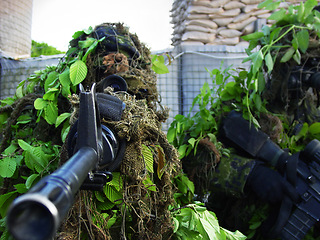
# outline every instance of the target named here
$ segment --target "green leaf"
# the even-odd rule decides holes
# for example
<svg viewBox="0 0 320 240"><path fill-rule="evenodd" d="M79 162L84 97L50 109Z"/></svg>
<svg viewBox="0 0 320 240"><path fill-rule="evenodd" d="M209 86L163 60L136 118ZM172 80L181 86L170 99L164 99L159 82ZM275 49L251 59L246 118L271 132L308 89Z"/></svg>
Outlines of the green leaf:
<svg viewBox="0 0 320 240"><path fill-rule="evenodd" d="M117 191L121 191L123 184L123 182L120 172L114 172L112 173L113 175L112 181L106 183L109 185L113 186Z"/></svg>
<svg viewBox="0 0 320 240"><path fill-rule="evenodd" d="M283 19L286 15L286 10L282 8L283 9L279 9L281 10L274 12L271 16L270 15L268 19L271 20L279 21Z"/></svg>
<svg viewBox="0 0 320 240"><path fill-rule="evenodd" d="M170 127L167 132L167 138L169 142L169 143L173 143L174 139L175 141L176 133L176 129L174 127Z"/></svg>
<svg viewBox="0 0 320 240"><path fill-rule="evenodd" d="M107 199L105 199L105 195L99 191L94 191L94 194L96 198L99 202L103 202Z"/></svg>
<svg viewBox="0 0 320 240"><path fill-rule="evenodd" d="M94 41L91 45L87 50L85 54L82 59L83 62L86 62L87 57L90 53L94 51L100 41L101 41L106 37L103 37L103 38L98 41L99 40Z"/></svg>
<svg viewBox="0 0 320 240"><path fill-rule="evenodd" d="M280 1L273 2L273 0L268 0L264 1L260 3L259 2L258 8L266 8L264 9L269 10L271 11L275 10L279 7Z"/></svg>
<svg viewBox="0 0 320 240"><path fill-rule="evenodd" d="M155 183L154 184L148 176L144 181L143 179L143 183L148 190L156 192L157 191Z"/></svg>
<svg viewBox="0 0 320 240"><path fill-rule="evenodd" d="M260 69L261 69L263 59L263 55L261 51L258 51L257 53L252 60L253 65L252 66L252 72L254 76L259 70Z"/></svg>
<svg viewBox="0 0 320 240"><path fill-rule="evenodd" d="M194 147L194 143L195 145L196 139L194 138L190 138L188 141L188 142L192 147L193 149Z"/></svg>
<svg viewBox="0 0 320 240"><path fill-rule="evenodd" d="M80 60L78 60L72 64L70 68L70 79L73 85L76 85L82 82L85 78L87 74L87 68L86 64L82 61Z"/></svg>
<svg viewBox="0 0 320 240"><path fill-rule="evenodd" d="M311 13L312 15L312 10L313 10L315 6L317 6L318 3L317 0L307 0L304 4L304 19L306 19Z"/></svg>
<svg viewBox="0 0 320 240"><path fill-rule="evenodd" d="M25 184L17 184L13 186L16 188L16 189L18 193L22 194L27 192L29 190L27 189Z"/></svg>
<svg viewBox="0 0 320 240"><path fill-rule="evenodd" d="M22 98L24 96L23 91L23 86L18 86L16 90L15 94L17 98Z"/></svg>
<svg viewBox="0 0 320 240"><path fill-rule="evenodd" d="M4 155L8 156L9 155L14 153L17 149L17 145L13 143L11 143L9 147L7 147L4 151Z"/></svg>
<svg viewBox="0 0 320 240"><path fill-rule="evenodd" d="M45 91L46 92L50 89L48 88L52 88L55 82L58 78L59 73L55 71L51 72L48 75L44 85Z"/></svg>
<svg viewBox="0 0 320 240"><path fill-rule="evenodd" d="M268 70L268 74L269 73L273 70L274 63L271 55L270 52L268 52L265 57L265 62L267 66Z"/></svg>
<svg viewBox="0 0 320 240"><path fill-rule="evenodd" d="M188 145L186 144L182 144L184 145L179 146L178 150L180 159L184 157L186 153L186 151L188 147Z"/></svg>
<svg viewBox="0 0 320 240"><path fill-rule="evenodd" d="M16 163L13 159L9 157L6 157L0 160L0 176L4 178L9 178L13 176L16 169L17 164Z"/></svg>
<svg viewBox="0 0 320 240"><path fill-rule="evenodd" d="M194 194L195 188L194 183L191 181L189 179L186 175L182 175L181 178L181 180L187 187L191 192L193 194Z"/></svg>
<svg viewBox="0 0 320 240"><path fill-rule="evenodd" d="M259 39L263 37L264 35L264 33L262 32L255 32L241 37L242 39L246 41L250 41L255 39Z"/></svg>
<svg viewBox="0 0 320 240"><path fill-rule="evenodd" d="M259 72L258 77L258 92L260 95L265 88L265 82L266 84L264 76L262 72Z"/></svg>
<svg viewBox="0 0 320 240"><path fill-rule="evenodd" d="M122 192L117 191L114 186L106 184L103 189L104 192L106 196L112 203L116 203L117 201L121 201L123 197L121 193Z"/></svg>
<svg viewBox="0 0 320 240"><path fill-rule="evenodd" d="M34 101L34 105L35 109L39 110L43 109L47 106L48 102L49 101L47 101L42 98L38 98Z"/></svg>
<svg viewBox="0 0 320 240"><path fill-rule="evenodd" d="M149 172L154 173L153 166L153 155L150 149L146 145L142 144L142 155L146 165L146 168Z"/></svg>
<svg viewBox="0 0 320 240"><path fill-rule="evenodd" d="M74 33L72 37L73 39L77 39L79 37L83 34L84 34L84 31L78 31Z"/></svg>
<svg viewBox="0 0 320 240"><path fill-rule="evenodd" d="M8 208L12 202L16 197L17 195L17 191L12 191L14 192L9 192L5 194L2 194L0 197L0 213L2 217L5 217L6 213Z"/></svg>
<svg viewBox="0 0 320 240"><path fill-rule="evenodd" d="M299 49L303 52L301 53L306 53L307 48L308 50L309 40L309 34L308 30L304 29L300 31L296 34L296 36L297 40Z"/></svg>
<svg viewBox="0 0 320 240"><path fill-rule="evenodd" d="M290 47L286 52L282 58L281 58L280 62L284 63L285 62L289 61L292 57L295 51L296 50L292 47Z"/></svg>
<svg viewBox="0 0 320 240"><path fill-rule="evenodd" d="M166 65L165 64L164 56L162 55L156 56L158 55L153 55L152 60L152 66L151 66L154 72L158 74L162 74L169 73L169 71Z"/></svg>
<svg viewBox="0 0 320 240"><path fill-rule="evenodd" d="M18 139L18 145L25 151L31 151L33 147L29 144L23 140L22 139Z"/></svg>
<svg viewBox="0 0 320 240"><path fill-rule="evenodd" d="M52 101L56 100L56 96L59 91L59 89L55 88L51 88L43 95L43 99L45 100Z"/></svg>
<svg viewBox="0 0 320 240"><path fill-rule="evenodd" d="M118 218L118 217L115 213L110 219L109 217L107 224L107 228L109 228L115 224Z"/></svg>
<svg viewBox="0 0 320 240"><path fill-rule="evenodd" d="M29 189L35 184L33 184L36 180L36 182L40 179L40 175L38 174L33 174L31 175L27 178L27 179L25 184L27 189Z"/></svg>
<svg viewBox="0 0 320 240"><path fill-rule="evenodd" d="M25 124L31 122L32 118L30 115L27 115L23 114L25 115L20 115L17 120L16 124Z"/></svg>
<svg viewBox="0 0 320 240"><path fill-rule="evenodd" d="M62 86L65 87L70 86L71 82L70 77L70 70L71 69L67 68L59 75L59 80Z"/></svg>
<svg viewBox="0 0 320 240"><path fill-rule="evenodd" d="M58 108L56 103L50 101L49 103L48 101L48 105L44 108L45 115L44 117L47 122L51 125L56 123L56 120L58 116Z"/></svg>
<svg viewBox="0 0 320 240"><path fill-rule="evenodd" d="M41 147L32 147L32 150L30 151L26 151L25 154L25 162L29 169L34 170L40 173L46 168L49 162L50 157L42 151Z"/></svg>
<svg viewBox="0 0 320 240"><path fill-rule="evenodd" d="M93 28L91 25L88 29L84 29L83 32L88 35L92 33L93 32Z"/></svg>
<svg viewBox="0 0 320 240"><path fill-rule="evenodd" d="M202 236L203 236L203 239L214 240L220 239L219 234L220 236L220 232L217 232L212 229L212 225L206 220L202 218L199 218L200 221L197 222L197 228Z"/></svg>
<svg viewBox="0 0 320 240"><path fill-rule="evenodd" d="M68 121L66 121L63 126L63 127L61 131L61 138L62 142L65 142L66 139L70 130L70 125Z"/></svg>
<svg viewBox="0 0 320 240"><path fill-rule="evenodd" d="M319 134L320 132L320 122L315 122L317 123L314 123L309 126L309 130L310 134L314 134L312 135Z"/></svg>
<svg viewBox="0 0 320 240"><path fill-rule="evenodd" d="M19 139L18 138L18 143L20 147L24 150L25 162L28 168L32 170L36 170L39 173L41 173L47 166L51 157L51 156L44 153L41 147L34 147L29 144L23 140Z"/></svg>
<svg viewBox="0 0 320 240"><path fill-rule="evenodd" d="M300 50L296 50L294 56L293 54L293 58L300 66L301 62L301 55L299 51Z"/></svg>
<svg viewBox="0 0 320 240"><path fill-rule="evenodd" d="M256 94L254 94L254 100L253 98L256 107L258 111L261 111L262 101L260 95Z"/></svg>
<svg viewBox="0 0 320 240"><path fill-rule="evenodd" d="M104 211L112 209L115 205L115 204L108 199L107 199L103 202L99 202L95 203L97 204L97 209L101 211Z"/></svg>
<svg viewBox="0 0 320 240"><path fill-rule="evenodd" d="M96 41L98 41L94 38L87 38L87 39L83 41L79 41L78 44L81 49L88 48Z"/></svg>
<svg viewBox="0 0 320 240"><path fill-rule="evenodd" d="M226 229L222 228L221 228L224 232L226 236L226 239L229 240L243 240L247 239L247 237L241 233L241 232L237 230L234 232L232 232Z"/></svg>
<svg viewBox="0 0 320 240"><path fill-rule="evenodd" d="M55 125L56 128L64 121L68 118L70 117L71 113L66 112L64 113L63 113L57 117Z"/></svg>
<svg viewBox="0 0 320 240"><path fill-rule="evenodd" d="M174 217L173 216L174 228L173 232L175 232L173 233L177 232L178 228L179 230L179 224L180 226L179 221L179 220Z"/></svg>

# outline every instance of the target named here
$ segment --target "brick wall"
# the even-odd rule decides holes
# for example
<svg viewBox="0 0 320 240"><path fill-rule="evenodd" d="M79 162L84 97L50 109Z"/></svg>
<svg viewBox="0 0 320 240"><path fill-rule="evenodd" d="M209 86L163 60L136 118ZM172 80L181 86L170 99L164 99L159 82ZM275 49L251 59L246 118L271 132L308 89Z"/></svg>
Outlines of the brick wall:
<svg viewBox="0 0 320 240"><path fill-rule="evenodd" d="M32 8L33 0L0 0L0 51L4 54L14 58L23 58L30 57L31 51L31 36L32 14Z"/></svg>

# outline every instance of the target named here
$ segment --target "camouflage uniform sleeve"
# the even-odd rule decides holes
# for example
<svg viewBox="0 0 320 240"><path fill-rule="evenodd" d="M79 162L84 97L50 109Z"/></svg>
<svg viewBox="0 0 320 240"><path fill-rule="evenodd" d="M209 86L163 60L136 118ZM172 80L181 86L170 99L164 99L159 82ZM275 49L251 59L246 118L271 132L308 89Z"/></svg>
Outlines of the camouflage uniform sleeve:
<svg viewBox="0 0 320 240"><path fill-rule="evenodd" d="M249 174L253 168L255 164L254 159L247 158L237 155L233 150L229 157L222 157L220 161L213 174L211 185L212 190L214 191L216 190L223 191L236 197L239 197L244 194L244 189L247 178Z"/></svg>

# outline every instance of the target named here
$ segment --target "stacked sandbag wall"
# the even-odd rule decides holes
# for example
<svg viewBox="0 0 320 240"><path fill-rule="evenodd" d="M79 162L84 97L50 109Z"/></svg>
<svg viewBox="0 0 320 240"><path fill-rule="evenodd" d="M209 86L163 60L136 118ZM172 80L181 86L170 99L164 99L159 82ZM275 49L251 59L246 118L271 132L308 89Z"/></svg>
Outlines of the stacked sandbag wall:
<svg viewBox="0 0 320 240"><path fill-rule="evenodd" d="M258 8L258 4L264 1L262 0L175 0L172 6L171 15L174 32L173 30L172 46L183 45L228 45L235 46L241 44L247 44L242 41L241 36L252 33L260 28L264 24L272 25L272 21L267 19L272 13L268 10ZM280 4L279 8L287 8L291 4L296 4L301 1L295 0L291 0Z"/></svg>

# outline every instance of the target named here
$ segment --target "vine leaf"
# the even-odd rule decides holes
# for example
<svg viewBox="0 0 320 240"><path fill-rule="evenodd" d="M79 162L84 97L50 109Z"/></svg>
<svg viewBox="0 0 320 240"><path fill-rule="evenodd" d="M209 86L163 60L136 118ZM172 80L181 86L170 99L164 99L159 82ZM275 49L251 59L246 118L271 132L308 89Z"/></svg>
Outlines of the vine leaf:
<svg viewBox="0 0 320 240"><path fill-rule="evenodd" d="M10 158L11 157L7 157L0 160L0 176L4 178L8 178L12 177L16 169L17 164L15 164L17 163Z"/></svg>
<svg viewBox="0 0 320 240"><path fill-rule="evenodd" d="M71 113L66 112L64 113L63 113L57 117L55 125L55 127L57 127L64 121L68 118L70 117Z"/></svg>
<svg viewBox="0 0 320 240"><path fill-rule="evenodd" d="M296 50L292 47L290 47L286 52L282 58L281 58L280 62L284 63L285 62L286 62L291 59L295 51Z"/></svg>
<svg viewBox="0 0 320 240"><path fill-rule="evenodd" d="M309 45L309 34L308 30L304 29L304 30L299 31L296 35L297 40L299 49L303 52L301 53L306 53L307 50Z"/></svg>
<svg viewBox="0 0 320 240"><path fill-rule="evenodd" d="M42 146L36 147L32 146L23 140L18 138L18 142L19 146L25 151L23 153L25 157L25 162L27 166L29 169L37 171L39 173L41 173L47 166L51 157L50 155L44 153L41 147Z"/></svg>
<svg viewBox="0 0 320 240"><path fill-rule="evenodd" d="M268 52L265 57L265 62L267 66L268 70L268 74L269 73L273 70L274 63L271 55L270 52Z"/></svg>
<svg viewBox="0 0 320 240"><path fill-rule="evenodd" d="M165 64L164 56L162 55L153 55L152 58L152 67L153 71L157 73L158 74L164 74L169 72L169 71L166 65Z"/></svg>
<svg viewBox="0 0 320 240"><path fill-rule="evenodd" d="M105 195L112 203L116 203L117 201L122 200L123 197L120 191L117 190L114 186L107 184L106 184L103 189Z"/></svg>
<svg viewBox="0 0 320 240"><path fill-rule="evenodd" d="M45 120L51 125L56 123L56 120L58 116L58 109L57 104L56 104L52 102L48 102L48 105L44 108L45 116Z"/></svg>
<svg viewBox="0 0 320 240"><path fill-rule="evenodd" d="M47 101L46 101L42 98L38 98L34 101L34 105L35 109L40 110L46 107L48 103Z"/></svg>
<svg viewBox="0 0 320 240"><path fill-rule="evenodd" d="M25 184L27 189L30 189L33 185L34 182L40 178L39 174L34 174L30 175L27 179Z"/></svg>
<svg viewBox="0 0 320 240"><path fill-rule="evenodd" d="M87 74L87 68L86 64L82 61L80 60L76 60L70 67L70 79L73 85L76 85L82 82L85 78Z"/></svg>
<svg viewBox="0 0 320 240"><path fill-rule="evenodd" d="M58 78L58 74L59 76L58 72L54 71L49 73L44 85L45 91L46 92L52 87Z"/></svg>
<svg viewBox="0 0 320 240"><path fill-rule="evenodd" d="M154 173L153 166L153 155L151 151L146 145L142 144L142 155L146 165L146 168L149 172Z"/></svg>

